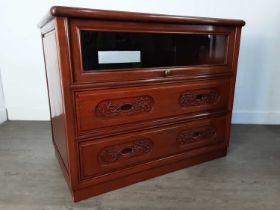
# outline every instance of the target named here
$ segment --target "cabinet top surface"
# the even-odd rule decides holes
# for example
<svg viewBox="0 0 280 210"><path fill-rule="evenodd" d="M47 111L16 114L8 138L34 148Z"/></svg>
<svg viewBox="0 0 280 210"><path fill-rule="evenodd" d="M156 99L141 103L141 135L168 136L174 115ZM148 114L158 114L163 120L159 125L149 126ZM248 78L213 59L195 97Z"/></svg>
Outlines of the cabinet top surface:
<svg viewBox="0 0 280 210"><path fill-rule="evenodd" d="M130 21L141 22L147 22L170 23L184 24L205 25L210 25L233 26L244 26L246 21L235 19L226 19L214 18L200 17L182 16L168 15L158 14L140 13L119 11L99 10L95 9L83 8L68 7L58 6L53 6L45 17L39 24L39 28L43 26L54 17L65 17L87 19L112 20Z"/></svg>

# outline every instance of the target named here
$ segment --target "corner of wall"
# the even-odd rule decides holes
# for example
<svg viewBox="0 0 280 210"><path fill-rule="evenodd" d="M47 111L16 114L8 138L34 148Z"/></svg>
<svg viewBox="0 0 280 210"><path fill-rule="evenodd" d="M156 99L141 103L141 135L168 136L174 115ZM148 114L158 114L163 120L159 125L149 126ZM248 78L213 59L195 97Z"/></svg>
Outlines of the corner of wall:
<svg viewBox="0 0 280 210"><path fill-rule="evenodd" d="M7 119L7 110L5 109L1 109L0 112L0 124L6 121L7 121L8 117Z"/></svg>
<svg viewBox="0 0 280 210"><path fill-rule="evenodd" d="M2 84L1 69L0 70L0 124L4 122L8 119L6 107L4 97L3 87Z"/></svg>

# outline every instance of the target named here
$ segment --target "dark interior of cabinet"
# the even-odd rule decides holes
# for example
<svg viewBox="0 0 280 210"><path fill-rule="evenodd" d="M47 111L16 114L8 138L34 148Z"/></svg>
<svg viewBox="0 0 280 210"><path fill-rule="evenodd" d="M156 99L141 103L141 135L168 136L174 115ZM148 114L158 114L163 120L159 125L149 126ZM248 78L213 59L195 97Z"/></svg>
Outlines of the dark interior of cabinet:
<svg viewBox="0 0 280 210"><path fill-rule="evenodd" d="M203 34L154 33L119 32L87 31L80 31L83 70L87 71L92 70L140 68L180 66L202 65L209 64L224 64L226 61L226 49L227 35ZM117 57L113 63L100 62L101 59L99 53L102 52L112 52L119 53L124 51L132 54L136 52L139 54L139 60L135 61L123 61L118 62Z"/></svg>

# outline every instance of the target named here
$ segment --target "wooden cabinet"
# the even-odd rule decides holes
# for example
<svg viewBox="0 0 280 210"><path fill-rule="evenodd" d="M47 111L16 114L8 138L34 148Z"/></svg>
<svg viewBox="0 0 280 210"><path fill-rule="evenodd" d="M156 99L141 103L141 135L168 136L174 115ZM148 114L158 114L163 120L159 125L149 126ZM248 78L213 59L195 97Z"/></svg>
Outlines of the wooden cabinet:
<svg viewBox="0 0 280 210"><path fill-rule="evenodd" d="M229 144L232 108L241 30L245 23L241 20L233 20L161 15L62 7L52 7L48 15L40 24L43 45L50 106L53 141L56 154L75 201L80 200L153 177L226 155Z"/></svg>

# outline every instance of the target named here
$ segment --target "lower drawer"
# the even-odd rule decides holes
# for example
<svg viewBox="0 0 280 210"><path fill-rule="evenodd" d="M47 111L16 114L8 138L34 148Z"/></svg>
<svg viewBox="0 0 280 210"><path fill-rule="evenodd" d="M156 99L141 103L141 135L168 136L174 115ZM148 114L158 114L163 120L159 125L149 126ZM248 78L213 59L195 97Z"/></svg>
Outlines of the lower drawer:
<svg viewBox="0 0 280 210"><path fill-rule="evenodd" d="M96 140L82 142L79 144L81 180L96 176L102 175L113 171L143 163L180 153L185 151L192 150L212 144L224 141L225 139L225 133L226 117L219 117L209 119L199 120L192 122L179 124L147 131L137 132Z"/></svg>

